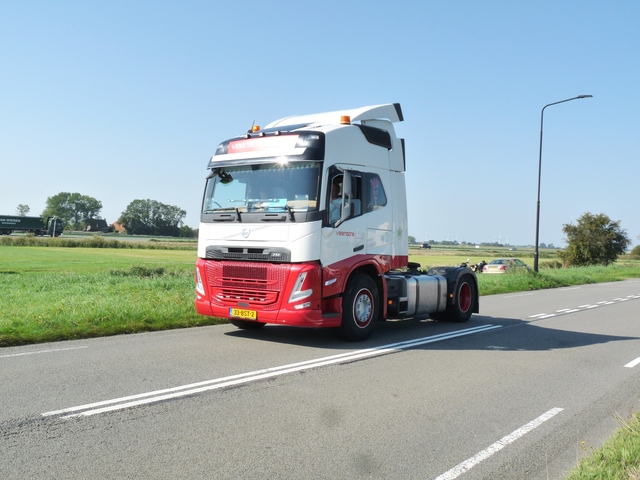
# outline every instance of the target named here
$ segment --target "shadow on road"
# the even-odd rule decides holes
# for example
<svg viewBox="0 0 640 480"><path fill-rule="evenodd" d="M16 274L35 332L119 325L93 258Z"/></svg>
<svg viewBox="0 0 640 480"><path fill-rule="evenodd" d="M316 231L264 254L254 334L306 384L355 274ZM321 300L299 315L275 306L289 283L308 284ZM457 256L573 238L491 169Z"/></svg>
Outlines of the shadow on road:
<svg viewBox="0 0 640 480"><path fill-rule="evenodd" d="M395 343L416 340L441 335L445 335L442 340L414 347L427 350L493 350L516 351L542 351L581 347L617 341L636 340L640 338L588 333L541 326L535 322L524 321L520 319L491 317L474 315L471 320L463 324L440 322L429 319L381 322L377 325L372 337L362 342L353 343L341 339L335 329L316 329L269 325L259 330L237 330L226 333L227 335L250 340L334 350L356 350L388 346ZM488 325L500 326L498 328L469 335L453 338L446 335Z"/></svg>

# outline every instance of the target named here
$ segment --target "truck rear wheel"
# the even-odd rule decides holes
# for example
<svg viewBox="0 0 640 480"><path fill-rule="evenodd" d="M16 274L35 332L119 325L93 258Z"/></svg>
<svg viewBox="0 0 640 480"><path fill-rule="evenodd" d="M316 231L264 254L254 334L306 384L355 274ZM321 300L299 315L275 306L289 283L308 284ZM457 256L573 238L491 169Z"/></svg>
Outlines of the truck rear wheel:
<svg viewBox="0 0 640 480"><path fill-rule="evenodd" d="M474 287L473 278L468 274L460 277L454 292L454 304L447 307L446 314L447 320L460 323L468 321L472 314L473 306L477 299L475 298L476 290Z"/></svg>
<svg viewBox="0 0 640 480"><path fill-rule="evenodd" d="M351 341L360 341L369 337L380 314L377 286L371 277L365 274L357 273L348 281L343 299L342 306L342 322L340 328L341 333L344 338Z"/></svg>

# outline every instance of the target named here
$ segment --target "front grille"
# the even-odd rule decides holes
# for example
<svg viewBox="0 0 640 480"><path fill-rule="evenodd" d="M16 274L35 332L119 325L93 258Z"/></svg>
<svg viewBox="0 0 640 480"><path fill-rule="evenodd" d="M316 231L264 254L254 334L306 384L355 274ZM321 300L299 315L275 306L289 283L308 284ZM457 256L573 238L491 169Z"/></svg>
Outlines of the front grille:
<svg viewBox="0 0 640 480"><path fill-rule="evenodd" d="M220 301L224 303L230 302L231 305L236 305L238 301L247 303L251 306L258 307L256 306L267 307L272 306L277 307L278 292L259 292L236 289L226 289L226 288L216 292L215 297Z"/></svg>
<svg viewBox="0 0 640 480"><path fill-rule="evenodd" d="M277 308L278 298L285 285L289 270L289 264L255 264L247 262L228 262L208 261L206 265L206 277L213 299L230 306L236 306L240 301L255 307L259 306L264 309Z"/></svg>
<svg viewBox="0 0 640 480"><path fill-rule="evenodd" d="M233 279L253 281L263 281L267 280L267 268L263 265L255 266L257 265L251 265L232 263L224 263L222 270L222 276L226 279Z"/></svg>

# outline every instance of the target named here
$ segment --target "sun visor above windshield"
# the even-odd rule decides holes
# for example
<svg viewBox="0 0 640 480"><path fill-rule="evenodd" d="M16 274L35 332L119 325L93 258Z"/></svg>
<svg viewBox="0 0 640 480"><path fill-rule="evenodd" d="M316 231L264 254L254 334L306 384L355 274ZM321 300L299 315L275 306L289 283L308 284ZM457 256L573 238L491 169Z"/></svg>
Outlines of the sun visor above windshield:
<svg viewBox="0 0 640 480"><path fill-rule="evenodd" d="M324 159L325 134L321 132L298 131L281 134L275 133L267 135L247 135L226 141L219 145L215 154L211 157L208 168L212 168L223 165L235 165L253 162L257 159L267 159L271 162L280 162L310 160L320 161Z"/></svg>

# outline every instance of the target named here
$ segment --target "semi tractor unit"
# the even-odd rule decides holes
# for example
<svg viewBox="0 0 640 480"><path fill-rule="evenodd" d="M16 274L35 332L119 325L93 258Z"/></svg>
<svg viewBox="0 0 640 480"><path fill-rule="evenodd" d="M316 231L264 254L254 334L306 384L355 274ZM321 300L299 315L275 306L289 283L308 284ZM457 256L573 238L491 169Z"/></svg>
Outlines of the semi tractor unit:
<svg viewBox="0 0 640 480"><path fill-rule="evenodd" d="M41 217L13 216L0 216L0 235L9 235L15 232L21 232L30 233L39 236L49 236L56 237L62 234L64 226L62 220L57 217L49 217L45 218Z"/></svg>
<svg viewBox="0 0 640 480"><path fill-rule="evenodd" d="M326 113L288 117L271 123L263 128L255 126L245 134L220 143L209 162L200 220L196 272L196 309L200 314L226 318L240 329L256 329L268 324L338 328L346 339L354 341L367 339L378 320L422 317L463 323L480 310L477 280L473 271L465 266L433 268L426 272L419 271L420 265L408 262L408 242L404 139L396 137L393 123L404 121L400 104L385 104Z"/></svg>

